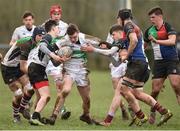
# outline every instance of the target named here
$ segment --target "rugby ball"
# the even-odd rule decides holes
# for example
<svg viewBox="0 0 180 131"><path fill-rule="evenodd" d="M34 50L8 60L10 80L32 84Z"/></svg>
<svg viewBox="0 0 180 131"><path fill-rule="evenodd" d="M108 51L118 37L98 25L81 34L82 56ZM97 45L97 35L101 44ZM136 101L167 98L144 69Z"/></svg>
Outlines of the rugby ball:
<svg viewBox="0 0 180 131"><path fill-rule="evenodd" d="M66 46L64 46L60 48L57 53L58 56L63 57L64 56L68 58L69 57L72 55L73 51L71 48L72 47Z"/></svg>

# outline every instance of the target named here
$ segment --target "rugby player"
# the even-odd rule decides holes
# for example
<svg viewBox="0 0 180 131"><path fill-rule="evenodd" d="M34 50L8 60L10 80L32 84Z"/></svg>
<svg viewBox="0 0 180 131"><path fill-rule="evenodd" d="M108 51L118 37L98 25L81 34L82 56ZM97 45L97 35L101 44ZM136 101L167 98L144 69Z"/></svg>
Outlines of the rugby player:
<svg viewBox="0 0 180 131"><path fill-rule="evenodd" d="M127 61L121 63L119 56L119 50L121 51L125 49L125 42L123 39L123 28L119 25L115 24L117 25L113 25L110 30L110 35L112 35L113 40L112 44L107 42L102 42L100 43L100 47L104 49L102 49L96 48L89 44L85 47L81 48L84 50L82 51L94 52L102 54L110 57L111 61L111 66L113 66L113 68L111 68L111 73L113 78L115 78L114 82L113 80L114 88L114 97L112 101L111 105L109 109L107 117L105 118L103 122L101 122L102 126L104 123L104 125L109 126L114 116L116 111L119 106L121 107L122 106L122 102L121 97L119 93L120 92L120 88L117 88L118 83L119 81L124 75L126 71L127 65ZM128 115L126 111L123 106L122 113L124 119L128 119Z"/></svg>
<svg viewBox="0 0 180 131"><path fill-rule="evenodd" d="M56 67L55 67L51 61L49 61L48 66L47 64L46 71L47 75L51 76L54 80L56 85L57 92L57 96L53 111L53 113L55 109L56 111L56 106L60 98L59 96L62 89L63 81L63 76L62 72L63 68L62 69L62 64ZM61 9L60 5L52 5L50 9L50 18L51 20L55 20L58 24L58 26L60 30L58 34L58 37L53 41L55 42L59 40L64 36L65 36L68 25L68 24L61 20L62 12L62 7ZM71 113L72 112L67 111L64 105L60 110L62 111L60 111L61 117L61 119L68 119L70 117ZM41 25L44 26L44 25L45 24Z"/></svg>
<svg viewBox="0 0 180 131"><path fill-rule="evenodd" d="M33 31L35 27L34 22L34 16L31 12L27 11L25 12L24 13L22 17L24 26L23 24L22 26L16 28L13 33L10 43L10 46L12 46L18 39L29 36L32 36Z"/></svg>
<svg viewBox="0 0 180 131"><path fill-rule="evenodd" d="M34 53L32 61L29 66L28 69L28 74L30 81L34 88L36 93L39 97L37 104L30 120L30 124L33 125L44 125L41 120L41 116L40 114L47 104L49 102L50 98L49 84L46 72L45 70L50 59L52 60L55 65L59 63L63 62L69 59L68 57L68 59L64 57L60 57L54 53L55 51L59 49L54 42L53 44L53 38L59 37L58 36L59 30L58 23L54 20L50 20L45 23L45 29L47 33L40 42L35 53Z"/></svg>
<svg viewBox="0 0 180 131"><path fill-rule="evenodd" d="M144 39L146 43L151 43L152 47L153 47L154 59L153 71L152 82L152 89L151 96L155 99L157 100L159 94L167 77L169 77L168 78L173 89L176 95L178 103L180 104L180 72L179 61L176 46L176 32L172 26L168 23L163 20L163 12L161 8L159 7L155 7L150 10L148 14L152 25L146 30ZM152 108L151 110L149 122L152 124L155 122L155 110Z"/></svg>
<svg viewBox="0 0 180 131"><path fill-rule="evenodd" d="M159 126L166 122L172 117L172 113L167 109L160 105L154 98L147 94L143 92L143 87L145 82L148 80L149 76L149 68L147 59L144 52L144 46L142 32L138 26L132 21L132 14L130 9L123 9L119 11L118 16L119 23L123 26L125 34L125 38L126 38L128 42L127 49L127 54L122 56L121 57L121 61L124 61L128 59L127 69L125 74L118 86L121 86L121 90L123 95L129 104L135 114L135 116L130 125L135 124L139 126L140 126L146 122L147 122L148 118L147 117L142 111L139 105L138 100L140 100L151 106L154 110L158 111L162 116L159 123L157 125Z"/></svg>
<svg viewBox="0 0 180 131"><path fill-rule="evenodd" d="M67 96L68 96L72 88L74 82L75 82L80 95L82 99L83 103L82 108L83 106L83 113L80 117L80 120L87 123L88 124L93 124L93 122L90 116L90 84L88 76L89 70L88 72L87 65L87 57L85 52L81 51L81 47L87 45L87 43L97 44L98 42L94 40L86 38L90 36L88 36L80 32L77 26L73 24L70 24L67 29L67 34L64 39L61 40L56 43L60 46L64 44L62 43L67 43L72 48L73 52L73 53L70 60L63 63L64 68L65 72L64 77L64 81L63 88L60 94L60 98L59 102L57 106L58 107L53 113L51 117L50 118L50 124L54 125L58 114L59 113L59 109L58 108L61 108L63 105Z"/></svg>
<svg viewBox="0 0 180 131"><path fill-rule="evenodd" d="M26 119L30 119L30 115L28 111L26 110L26 106L34 93L34 91L29 81L29 79L24 68L28 67L21 61L24 61L26 57L26 61L29 54L29 52L24 53L25 49L30 51L31 50L33 45L34 45L42 39L42 36L39 35L43 35L43 31L38 28L36 28L33 33L32 37L25 37L20 39L16 41L16 43L12 45L8 52L6 54L2 62L1 66L2 76L4 80L5 84L7 84L12 92L14 93L14 96L12 101L13 111L13 116L14 122L20 122L20 117L19 112L23 114L23 115ZM21 86L24 88L19 88L19 86Z"/></svg>

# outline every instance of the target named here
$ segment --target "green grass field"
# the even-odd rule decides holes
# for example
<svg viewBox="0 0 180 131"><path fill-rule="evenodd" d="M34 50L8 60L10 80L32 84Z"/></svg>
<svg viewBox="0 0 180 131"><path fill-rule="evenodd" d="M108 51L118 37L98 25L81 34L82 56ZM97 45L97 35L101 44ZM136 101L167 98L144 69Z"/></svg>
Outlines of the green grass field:
<svg viewBox="0 0 180 131"><path fill-rule="evenodd" d="M8 88L4 83L1 76L0 79L0 130L5 129L9 130L11 129L20 130L24 129L25 130L43 130L41 129L48 130L56 130L54 129L60 130L64 129L65 130L106 130L104 129L112 130L116 129L117 130L154 130L154 129L159 130L170 130L174 129L176 130L180 129L180 108L177 103L174 93L169 85L168 81L165 82L166 87L164 91L160 93L159 100L160 102L167 107L172 111L174 115L170 121L166 124L160 127L156 127L156 125L151 125L147 123L141 127L131 126L133 127L128 127L128 123L131 121L122 121L120 111L118 110L113 121L112 125L109 127L104 127L92 125L88 125L80 121L79 118L82 112L81 103L81 99L75 86L66 101L66 106L72 113L71 117L67 120L63 120L59 119L55 122L57 123L53 126L48 125L42 126L31 126L26 120L22 118L22 123L18 124L14 124L12 121L12 113L11 102L12 94ZM112 99L113 95L113 91L110 78L109 72L92 71L90 75L91 85L91 113L92 117L101 120L105 117ZM53 83L51 81L51 100L46 107L41 116L46 116L46 117L50 116L51 112L53 108L56 96L56 91ZM150 93L151 87L151 81L149 80L145 87L145 92ZM149 113L149 107L143 103L141 103L142 110L147 114ZM159 120L161 116L157 116L157 120Z"/></svg>

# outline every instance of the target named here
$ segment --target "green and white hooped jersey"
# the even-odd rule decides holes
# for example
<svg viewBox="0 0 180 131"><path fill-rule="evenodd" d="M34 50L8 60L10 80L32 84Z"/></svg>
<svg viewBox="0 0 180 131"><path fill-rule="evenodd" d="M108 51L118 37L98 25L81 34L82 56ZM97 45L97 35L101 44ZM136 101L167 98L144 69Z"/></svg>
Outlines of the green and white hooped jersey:
<svg viewBox="0 0 180 131"><path fill-rule="evenodd" d="M79 41L75 43L71 43L71 41L69 39L68 35L67 35L61 40L56 43L59 48L64 45L67 45L71 47L73 51L73 53L70 60L67 61L62 64L64 64L64 68L69 71L78 72L83 69L84 71L82 72L85 72L86 68L87 60L87 56L85 52L81 51L81 47L87 45L87 43L91 43L94 44L98 42L93 40L87 39L85 38L85 34L81 33L79 33L78 40Z"/></svg>

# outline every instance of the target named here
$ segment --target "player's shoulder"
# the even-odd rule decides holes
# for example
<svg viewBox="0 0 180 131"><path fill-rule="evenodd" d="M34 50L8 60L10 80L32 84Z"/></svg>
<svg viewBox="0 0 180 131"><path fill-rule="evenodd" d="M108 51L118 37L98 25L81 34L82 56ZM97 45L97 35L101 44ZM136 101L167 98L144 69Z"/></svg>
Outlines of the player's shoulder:
<svg viewBox="0 0 180 131"><path fill-rule="evenodd" d="M68 27L68 24L65 22L61 20L60 19L59 24L60 26L64 27Z"/></svg>
<svg viewBox="0 0 180 131"><path fill-rule="evenodd" d="M16 26L15 31L21 31L26 29L24 25L22 25L17 27Z"/></svg>

